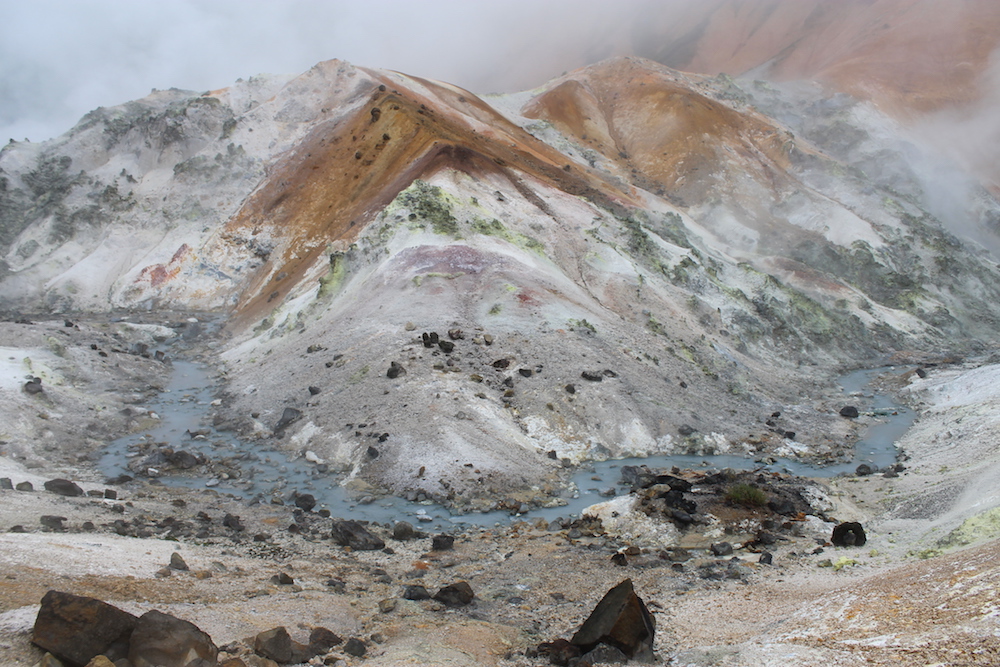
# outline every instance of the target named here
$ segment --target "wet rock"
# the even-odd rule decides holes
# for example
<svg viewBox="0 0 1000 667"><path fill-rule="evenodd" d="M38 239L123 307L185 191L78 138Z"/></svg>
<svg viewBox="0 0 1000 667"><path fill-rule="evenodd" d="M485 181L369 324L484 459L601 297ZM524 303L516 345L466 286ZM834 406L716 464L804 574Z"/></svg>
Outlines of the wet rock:
<svg viewBox="0 0 1000 667"><path fill-rule="evenodd" d="M394 379L401 376L406 374L406 370L404 366L396 361L392 361L388 370L387 371L386 376L391 379Z"/></svg>
<svg viewBox="0 0 1000 667"><path fill-rule="evenodd" d="M84 665L97 655L125 658L129 638L138 621L135 616L97 599L51 590L44 595L34 626L31 640L34 644L68 662Z"/></svg>
<svg viewBox="0 0 1000 667"><path fill-rule="evenodd" d="M367 651L367 647L363 641L355 637L351 637L347 641L343 649L343 651L349 655L357 657L361 657L365 655Z"/></svg>
<svg viewBox="0 0 1000 667"><path fill-rule="evenodd" d="M844 522L834 528L832 534L830 541L836 546L847 547L854 546L858 547L863 546L866 542L866 534L861 524L857 522Z"/></svg>
<svg viewBox="0 0 1000 667"><path fill-rule="evenodd" d="M445 551L453 549L455 540L454 536L443 534L439 534L432 537L432 551Z"/></svg>
<svg viewBox="0 0 1000 667"><path fill-rule="evenodd" d="M473 589L466 581L460 581L441 588L432 598L450 607L455 607L467 605L474 599L475 595Z"/></svg>
<svg viewBox="0 0 1000 667"><path fill-rule="evenodd" d="M168 462L175 467L184 470L189 470L205 462L204 457L192 453L184 450L166 453L165 455Z"/></svg>
<svg viewBox="0 0 1000 667"><path fill-rule="evenodd" d="M369 550L379 550L385 547L384 541L373 534L359 522L352 520L334 520L331 529L331 538L339 545L362 551Z"/></svg>
<svg viewBox="0 0 1000 667"><path fill-rule="evenodd" d="M315 497L311 494L296 494L294 500L294 504L301 509L307 512L311 511L317 504Z"/></svg>
<svg viewBox="0 0 1000 667"><path fill-rule="evenodd" d="M169 568L180 571L188 571L189 567L181 555L177 552L172 552L170 559Z"/></svg>
<svg viewBox="0 0 1000 667"><path fill-rule="evenodd" d="M274 428L275 433L281 433L288 426L302 417L302 412L296 408L288 407L284 409L281 417Z"/></svg>
<svg viewBox="0 0 1000 667"><path fill-rule="evenodd" d="M73 482L67 479L57 478L58 479L49 480L44 483L44 488L50 492L65 496L80 496L84 495L83 489Z"/></svg>
<svg viewBox="0 0 1000 667"><path fill-rule="evenodd" d="M430 599L431 595L423 585L408 585L405 586L401 597L406 600L416 601Z"/></svg>
<svg viewBox="0 0 1000 667"><path fill-rule="evenodd" d="M581 652L586 653L597 648L599 644L606 644L618 648L630 659L647 662L653 662L653 642L655 630L654 622L645 605L635 592L631 579L626 579L608 591L570 641L572 645L580 648Z"/></svg>
<svg viewBox="0 0 1000 667"><path fill-rule="evenodd" d="M209 636L192 623L152 609L140 617L132 634L129 649L128 658L134 667L200 667L217 663L218 649Z"/></svg>
<svg viewBox="0 0 1000 667"><path fill-rule="evenodd" d="M842 417L849 418L857 418L859 414L858 408L854 406L845 406L841 408L839 413Z"/></svg>
<svg viewBox="0 0 1000 667"><path fill-rule="evenodd" d="M861 464L857 467L855 472L856 476L869 476L873 474L876 470L871 466L867 464Z"/></svg>
<svg viewBox="0 0 1000 667"><path fill-rule="evenodd" d="M34 377L24 384L22 388L23 391L28 394L33 395L39 394L43 392L42 382L40 378Z"/></svg>

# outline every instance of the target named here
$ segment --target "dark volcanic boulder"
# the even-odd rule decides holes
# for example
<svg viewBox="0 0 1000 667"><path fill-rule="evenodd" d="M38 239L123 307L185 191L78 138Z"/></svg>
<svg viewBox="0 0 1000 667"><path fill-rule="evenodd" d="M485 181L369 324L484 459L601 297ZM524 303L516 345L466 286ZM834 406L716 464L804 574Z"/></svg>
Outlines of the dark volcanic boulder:
<svg viewBox="0 0 1000 667"><path fill-rule="evenodd" d="M84 490L72 481L66 479L56 478L58 479L49 480L44 483L44 487L47 491L61 495L68 496L80 496L84 495Z"/></svg>
<svg viewBox="0 0 1000 667"><path fill-rule="evenodd" d="M33 630L32 642L44 650L48 651L67 662L84 665L97 655L125 657L128 641L138 620L135 616L97 599L50 590L43 597Z"/></svg>
<svg viewBox="0 0 1000 667"><path fill-rule="evenodd" d="M373 534L359 522L352 520L334 520L331 530L331 537L338 545L350 547L356 550L378 550L385 547L384 541Z"/></svg>
<svg viewBox="0 0 1000 667"><path fill-rule="evenodd" d="M866 534L861 524L856 522L844 522L834 528L831 537L831 543L837 546L863 546L866 542Z"/></svg>
<svg viewBox="0 0 1000 667"><path fill-rule="evenodd" d="M853 406L846 406L841 409L839 414L843 417L848 418L856 418L860 415L857 407Z"/></svg>
<svg viewBox="0 0 1000 667"><path fill-rule="evenodd" d="M131 637L128 658L133 667L200 667L217 664L218 649L210 637L191 622L152 609L140 617Z"/></svg>
<svg viewBox="0 0 1000 667"><path fill-rule="evenodd" d="M636 594L631 579L627 579L608 591L570 641L574 646L580 647L582 653L592 652L600 644L606 644L618 649L631 659L646 662L653 662L653 641L655 630L654 622L643 602Z"/></svg>

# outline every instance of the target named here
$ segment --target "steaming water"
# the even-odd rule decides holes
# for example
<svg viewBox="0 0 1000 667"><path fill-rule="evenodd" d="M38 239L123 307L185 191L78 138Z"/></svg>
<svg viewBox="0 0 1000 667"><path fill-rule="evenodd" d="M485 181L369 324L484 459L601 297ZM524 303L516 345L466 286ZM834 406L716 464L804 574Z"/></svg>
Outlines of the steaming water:
<svg viewBox="0 0 1000 667"><path fill-rule="evenodd" d="M241 442L230 434L213 430L205 423L214 386L206 369L195 363L175 359L169 384L148 407L159 416L159 425L141 434L120 438L110 444L99 465L105 475L129 474L127 460L137 455L136 447L143 443L167 443L175 449L201 453L216 461L230 458L240 472L239 479L226 480L199 476L196 467L191 475L174 474L160 478L164 485L201 489L208 487L252 501L270 502L273 497L289 498L293 491L314 494L320 507L328 507L333 516L380 522L407 520L426 529L444 530L456 524L494 525L508 523L515 518L506 512L474 513L454 516L437 504L411 502L398 498L383 498L364 504L353 498L330 475L319 472L315 465L302 459L292 459L284 453ZM597 462L580 470L572 479L578 491L566 499L565 506L532 510L520 516L529 520L579 516L586 507L606 499L604 495L613 489L615 495L627 493L629 487L619 485L621 465L646 465L651 468L701 468L766 469L813 477L829 477L842 473L852 473L861 462L882 468L896 462L895 442L910 427L916 415L892 402L887 395L874 395L874 410L886 414L886 421L870 426L857 444L853 462L819 467L792 460L780 460L766 467L754 460L732 455L706 456L675 455ZM852 372L839 379L845 393L862 392L873 377L889 369L871 369ZM205 438L192 438L188 432L207 431Z"/></svg>

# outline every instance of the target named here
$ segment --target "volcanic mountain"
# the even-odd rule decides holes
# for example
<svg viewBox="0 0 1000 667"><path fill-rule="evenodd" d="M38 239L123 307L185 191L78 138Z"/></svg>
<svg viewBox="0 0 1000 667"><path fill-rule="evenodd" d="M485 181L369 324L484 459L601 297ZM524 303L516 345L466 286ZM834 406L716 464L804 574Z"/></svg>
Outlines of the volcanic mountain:
<svg viewBox="0 0 1000 667"><path fill-rule="evenodd" d="M64 136L42 144L11 143L0 153L0 294L7 309L20 311L205 310L223 321L227 337L217 356L225 378L215 419L243 434L328 463L332 479L352 478L388 492L418 494L460 507L510 501L544 503L560 493L565 466L588 459L676 452L798 456L831 462L843 456L854 432L829 402L829 379L844 368L896 359L932 360L994 345L1000 310L1000 273L991 254L1000 207L985 189L958 204L960 217L978 222L959 234L932 213L939 194L918 168L934 159L903 139L870 103L816 89L682 73L648 60L623 56L568 73L531 92L483 97L444 83L329 60L294 78L261 77L202 94L165 90L119 107L95 110ZM779 412L784 426L766 423Z"/></svg>

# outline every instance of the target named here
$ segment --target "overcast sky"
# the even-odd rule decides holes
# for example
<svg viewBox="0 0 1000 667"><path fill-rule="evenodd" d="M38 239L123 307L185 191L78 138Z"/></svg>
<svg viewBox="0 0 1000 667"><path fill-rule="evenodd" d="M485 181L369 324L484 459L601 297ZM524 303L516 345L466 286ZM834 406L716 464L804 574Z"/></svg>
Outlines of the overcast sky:
<svg viewBox="0 0 1000 667"><path fill-rule="evenodd" d="M87 112L99 106L110 106L145 96L152 88L215 89L259 73L301 73L323 59L341 58L362 66L389 68L458 84L480 93L533 87L579 63L582 43L596 44L607 38L611 22L627 33L627 23L645 3L664 0L343 0L0 0L0 143L9 138L43 140L65 132ZM612 55L609 47L589 51L601 57Z"/></svg>

